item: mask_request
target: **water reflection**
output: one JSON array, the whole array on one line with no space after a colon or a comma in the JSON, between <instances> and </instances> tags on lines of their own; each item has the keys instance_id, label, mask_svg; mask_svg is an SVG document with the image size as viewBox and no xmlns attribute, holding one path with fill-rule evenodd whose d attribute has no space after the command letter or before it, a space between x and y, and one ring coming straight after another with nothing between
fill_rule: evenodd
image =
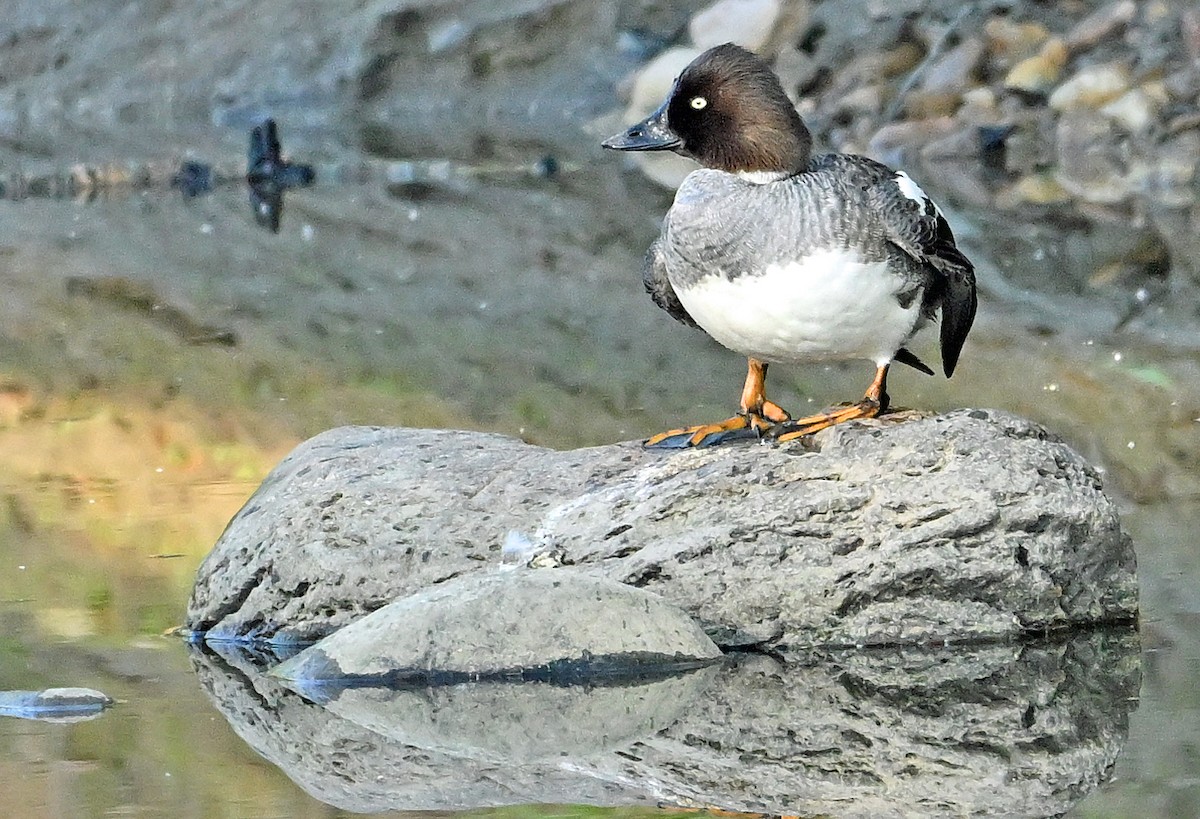
<instances>
[{"instance_id":1,"label":"water reflection","mask_svg":"<svg viewBox=\"0 0 1200 819\"><path fill-rule=\"evenodd\" d=\"M275 120L268 118L251 130L246 179L250 194L250 203L256 222L274 233L279 233L283 212L284 193L289 189L308 187L315 181L315 172L312 165L284 160Z\"/></svg>"},{"instance_id":2,"label":"water reflection","mask_svg":"<svg viewBox=\"0 0 1200 819\"><path fill-rule=\"evenodd\" d=\"M909 815L1059 815L1108 778L1125 738L1141 680L1139 635L1129 630L1099 630L1052 642L942 650L902 650L827 654L795 666L761 655L734 656L722 667L627 687L568 687L490 684L412 690L348 689L317 705L263 674L264 658L193 648L193 664L204 689L241 738L316 798L348 811L464 810L497 805L542 803L713 806L729 810L869 816Z\"/></svg>"}]
</instances>

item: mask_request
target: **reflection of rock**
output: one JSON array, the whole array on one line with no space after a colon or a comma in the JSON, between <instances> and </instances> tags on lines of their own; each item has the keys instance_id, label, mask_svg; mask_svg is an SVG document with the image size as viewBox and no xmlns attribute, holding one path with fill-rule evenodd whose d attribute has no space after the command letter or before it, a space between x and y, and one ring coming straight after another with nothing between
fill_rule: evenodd
<instances>
[{"instance_id":1,"label":"reflection of rock","mask_svg":"<svg viewBox=\"0 0 1200 819\"><path fill-rule=\"evenodd\" d=\"M453 810L504 804L552 803L713 805L735 810L858 816L954 815L1035 816L1062 814L1104 779L1122 745L1140 681L1137 634L1101 631L1075 635L1061 643L899 651L885 650L825 654L793 667L759 655L745 655L700 683L703 693L688 690L691 678L601 692L599 702L623 689L639 714L616 728L602 724L604 709L576 702L577 734L554 712L557 702L544 686L521 686L506 696L500 687L431 691L423 702L373 691L348 692L345 718L293 695L245 664L240 671L199 650L193 657L203 686L240 736L312 795L348 811ZM611 747L588 747L584 737L606 732ZM572 753L539 761L536 757L556 744ZM514 708L522 709L520 731L505 722ZM682 717L667 725L679 704ZM481 763L463 750L491 759ZM484 704L501 704L489 715Z\"/></svg>"},{"instance_id":2,"label":"reflection of rock","mask_svg":"<svg viewBox=\"0 0 1200 819\"><path fill-rule=\"evenodd\" d=\"M505 767L498 777L495 764L396 742L310 703L260 671L254 664L227 652L228 660L197 648L192 657L201 684L238 736L315 798L345 810L363 813L397 809L420 810L451 810L478 806L534 803L655 804L659 798L653 782L639 783L626 778L616 781L590 772L573 770L569 759Z\"/></svg>"},{"instance_id":3,"label":"reflection of rock","mask_svg":"<svg viewBox=\"0 0 1200 819\"><path fill-rule=\"evenodd\" d=\"M237 336L232 330L210 326L196 321L188 312L162 298L149 283L120 276L107 276L96 278L72 277L67 279L66 290L69 295L97 301L106 301L122 309L138 313L168 329L189 344L216 344L224 346L237 346Z\"/></svg>"},{"instance_id":4,"label":"reflection of rock","mask_svg":"<svg viewBox=\"0 0 1200 819\"><path fill-rule=\"evenodd\" d=\"M434 680L518 677L549 678L635 675L683 665L693 666L720 658L720 651L688 615L654 595L625 584L564 569L506 569L480 572L447 581L390 604L341 629L272 671L276 676L305 684L354 680L391 684L425 684Z\"/></svg>"},{"instance_id":5,"label":"reflection of rock","mask_svg":"<svg viewBox=\"0 0 1200 819\"><path fill-rule=\"evenodd\" d=\"M1070 449L1027 421L997 411L963 410L936 417L893 416L880 422L842 425L816 435L809 446L731 446L668 454L628 443L560 453L497 436L463 432L346 427L317 436L283 460L234 519L200 569L187 614L187 627L217 639L305 640L320 637L399 597L498 562L501 541L511 529L532 534L536 544L560 551L562 563L657 593L698 619L720 645L764 644L788 650L814 645L1008 638L1024 631L1132 618L1137 608L1133 550L1093 469Z\"/></svg>"},{"instance_id":6,"label":"reflection of rock","mask_svg":"<svg viewBox=\"0 0 1200 819\"><path fill-rule=\"evenodd\" d=\"M1128 730L1128 715L1141 683L1137 635L1095 633L1060 644L837 655L811 667L790 670L764 658L752 658L737 672L722 675L682 720L659 737L629 750L650 768L692 753L697 769L689 774L704 785L695 800L744 809L850 816L964 815L1037 816L1061 814L1107 776ZM736 748L736 773L729 770L724 752Z\"/></svg>"},{"instance_id":7,"label":"reflection of rock","mask_svg":"<svg viewBox=\"0 0 1200 819\"><path fill-rule=\"evenodd\" d=\"M671 725L709 684L718 668L712 667L650 681L617 685L556 685L548 683L481 682L415 689L359 688L341 689L330 701L320 703L330 712L399 743L456 756L511 765L566 756L577 757L622 749Z\"/></svg>"}]
</instances>

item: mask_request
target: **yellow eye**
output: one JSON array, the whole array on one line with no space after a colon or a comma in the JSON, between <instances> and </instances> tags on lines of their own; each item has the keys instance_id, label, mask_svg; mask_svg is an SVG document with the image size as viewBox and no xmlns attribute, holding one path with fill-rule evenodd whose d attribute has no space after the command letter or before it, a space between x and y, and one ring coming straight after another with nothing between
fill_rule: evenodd
<instances>
[{"instance_id":1,"label":"yellow eye","mask_svg":"<svg viewBox=\"0 0 1200 819\"><path fill-rule=\"evenodd\" d=\"M706 98L702 96L697 96L692 98L689 102L690 107L696 110L702 110L709 104Z\"/></svg>"}]
</instances>

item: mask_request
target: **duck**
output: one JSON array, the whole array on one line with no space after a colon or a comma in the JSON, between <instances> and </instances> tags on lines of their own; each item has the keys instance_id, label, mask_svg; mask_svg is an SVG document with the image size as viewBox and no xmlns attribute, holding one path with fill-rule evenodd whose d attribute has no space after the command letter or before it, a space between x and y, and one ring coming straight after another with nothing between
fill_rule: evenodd
<instances>
[{"instance_id":1,"label":"duck","mask_svg":"<svg viewBox=\"0 0 1200 819\"><path fill-rule=\"evenodd\" d=\"M678 76L665 102L647 118L602 142L604 148L619 151L671 151L695 160L700 165L683 180L644 261L642 281L653 302L681 323L701 329L722 345L747 357L748 367L737 414L725 420L671 429L647 439L646 447L701 447L749 437L785 442L852 420L874 418L888 411L887 375L894 361L934 374L906 345L930 322L939 320L941 363L946 377L952 376L975 317L977 302L974 266L958 248L943 212L910 176L864 156L840 153L812 155L812 135L768 64L751 52L729 42L701 52ZM875 373L861 400L797 419L765 396L768 365L861 360L872 362Z\"/></svg>"}]
</instances>

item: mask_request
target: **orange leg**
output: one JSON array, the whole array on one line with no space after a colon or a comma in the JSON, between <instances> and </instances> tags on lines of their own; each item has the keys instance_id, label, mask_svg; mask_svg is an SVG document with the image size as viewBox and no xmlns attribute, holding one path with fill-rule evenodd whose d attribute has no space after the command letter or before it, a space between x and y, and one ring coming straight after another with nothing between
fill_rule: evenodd
<instances>
[{"instance_id":1,"label":"orange leg","mask_svg":"<svg viewBox=\"0 0 1200 819\"><path fill-rule=\"evenodd\" d=\"M761 437L767 430L791 420L788 413L765 397L765 380L768 364L751 357L748 361L748 371L741 398L739 414L720 422L675 429L653 436L644 443L649 447L684 448L712 445L731 438Z\"/></svg>"},{"instance_id":2,"label":"orange leg","mask_svg":"<svg viewBox=\"0 0 1200 819\"><path fill-rule=\"evenodd\" d=\"M886 391L886 377L890 366L886 364L877 368L876 373L862 400L854 404L830 409L808 417L787 421L778 425L771 431L770 436L778 441L786 441L809 435L832 426L852 420L877 417L888 409L889 397Z\"/></svg>"}]
</instances>

